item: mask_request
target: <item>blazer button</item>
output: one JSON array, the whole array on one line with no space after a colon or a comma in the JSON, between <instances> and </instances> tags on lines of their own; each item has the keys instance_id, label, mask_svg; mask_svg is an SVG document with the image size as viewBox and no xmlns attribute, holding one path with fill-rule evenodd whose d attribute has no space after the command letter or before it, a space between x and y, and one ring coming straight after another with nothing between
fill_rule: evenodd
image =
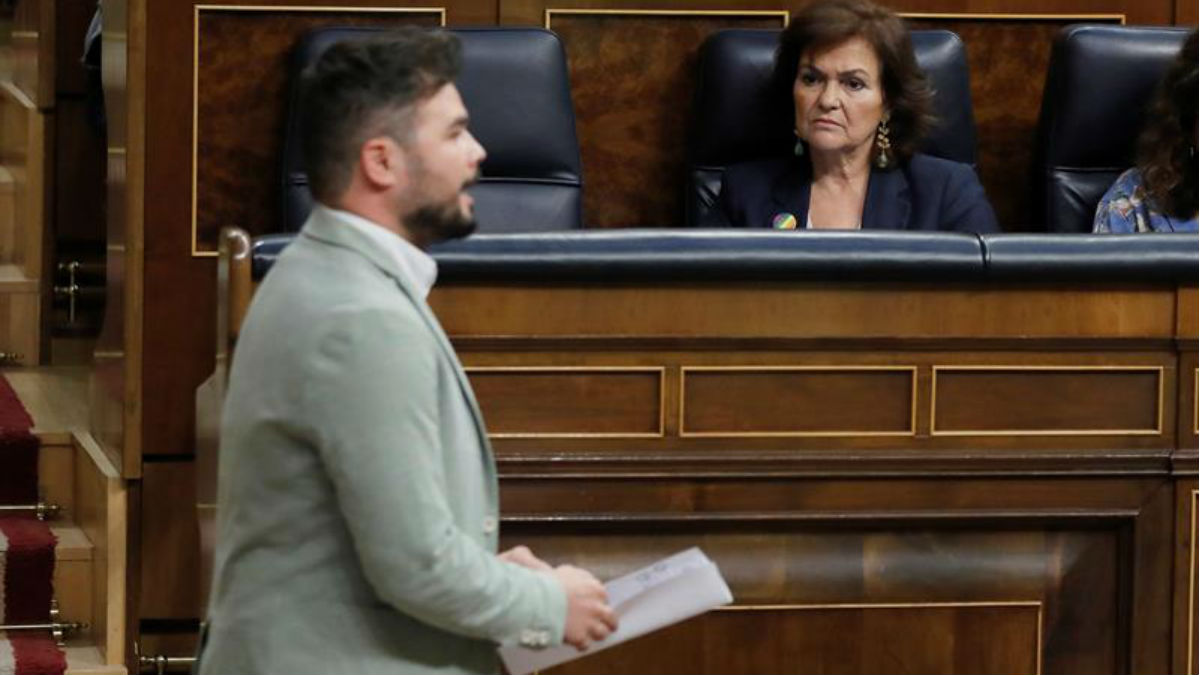
<instances>
[{"instance_id":1,"label":"blazer button","mask_svg":"<svg viewBox=\"0 0 1200 675\"><path fill-rule=\"evenodd\" d=\"M484 534L492 534L496 532L497 528L497 520L491 516L486 516L483 521L482 525Z\"/></svg>"}]
</instances>

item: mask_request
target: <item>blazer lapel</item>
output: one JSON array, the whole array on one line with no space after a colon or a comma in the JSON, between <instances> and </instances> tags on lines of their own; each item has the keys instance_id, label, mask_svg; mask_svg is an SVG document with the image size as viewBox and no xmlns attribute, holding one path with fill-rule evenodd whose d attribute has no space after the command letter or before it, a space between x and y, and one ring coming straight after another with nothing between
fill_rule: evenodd
<instances>
[{"instance_id":1,"label":"blazer lapel","mask_svg":"<svg viewBox=\"0 0 1200 675\"><path fill-rule=\"evenodd\" d=\"M887 171L872 170L869 180L867 196L864 204L862 229L880 229L907 230L911 207L910 188L903 170L896 169Z\"/></svg>"},{"instance_id":2,"label":"blazer lapel","mask_svg":"<svg viewBox=\"0 0 1200 675\"><path fill-rule=\"evenodd\" d=\"M788 167L776 176L772 184L771 193L772 209L767 215L770 220L761 226L769 228L774 228L774 219L781 214L790 214L795 217L797 229L804 229L807 223L812 171L810 162L805 159L798 158L786 166Z\"/></svg>"},{"instance_id":3,"label":"blazer lapel","mask_svg":"<svg viewBox=\"0 0 1200 675\"><path fill-rule=\"evenodd\" d=\"M440 325L421 293L410 285L409 281L400 269L396 260L389 252L381 250L375 243L351 227L346 226L331 219L323 209L315 209L301 231L301 235L329 244L353 250L382 271L393 280L399 290L416 308L435 338L444 356L454 365L453 369L461 391L468 405L484 454L490 457L491 449L481 411L457 355Z\"/></svg>"}]
</instances>

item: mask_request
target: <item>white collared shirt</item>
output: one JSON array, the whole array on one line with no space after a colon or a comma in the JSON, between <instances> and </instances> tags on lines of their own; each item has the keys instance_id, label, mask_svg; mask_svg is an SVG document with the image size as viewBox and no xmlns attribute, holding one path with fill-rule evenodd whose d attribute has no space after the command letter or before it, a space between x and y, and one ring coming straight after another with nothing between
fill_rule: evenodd
<instances>
[{"instance_id":1,"label":"white collared shirt","mask_svg":"<svg viewBox=\"0 0 1200 675\"><path fill-rule=\"evenodd\" d=\"M336 209L320 204L314 204L314 209L324 209L331 218L355 229L369 237L381 248L393 256L407 282L422 293L423 299L427 297L436 280L438 271L436 261L428 254L397 234L367 219L347 211Z\"/></svg>"}]
</instances>

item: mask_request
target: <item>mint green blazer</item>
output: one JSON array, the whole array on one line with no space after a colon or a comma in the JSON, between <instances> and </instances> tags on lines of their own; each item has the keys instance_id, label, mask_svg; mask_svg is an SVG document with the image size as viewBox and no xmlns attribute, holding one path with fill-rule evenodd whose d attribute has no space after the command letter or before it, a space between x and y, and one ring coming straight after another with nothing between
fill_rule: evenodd
<instances>
[{"instance_id":1,"label":"mint green blazer","mask_svg":"<svg viewBox=\"0 0 1200 675\"><path fill-rule=\"evenodd\" d=\"M393 258L355 230L332 221L318 209L282 255L256 293L239 338L222 419L218 488L218 539L207 631L197 667L201 674L495 673L497 644L535 646L561 643L567 599L554 579L497 559L498 487L494 461L478 406L457 356L423 297L404 279Z\"/></svg>"}]
</instances>

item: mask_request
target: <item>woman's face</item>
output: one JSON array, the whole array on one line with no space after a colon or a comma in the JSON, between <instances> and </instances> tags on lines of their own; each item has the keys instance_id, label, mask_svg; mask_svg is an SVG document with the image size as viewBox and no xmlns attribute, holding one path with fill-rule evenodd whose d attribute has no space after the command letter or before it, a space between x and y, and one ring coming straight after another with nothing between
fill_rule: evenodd
<instances>
[{"instance_id":1,"label":"woman's face","mask_svg":"<svg viewBox=\"0 0 1200 675\"><path fill-rule=\"evenodd\" d=\"M793 88L796 131L814 153L832 152L851 153L864 147L869 149L877 127L885 113L885 102L883 97L880 60L869 43L861 37L855 37L816 53L809 51L802 54Z\"/></svg>"}]
</instances>

